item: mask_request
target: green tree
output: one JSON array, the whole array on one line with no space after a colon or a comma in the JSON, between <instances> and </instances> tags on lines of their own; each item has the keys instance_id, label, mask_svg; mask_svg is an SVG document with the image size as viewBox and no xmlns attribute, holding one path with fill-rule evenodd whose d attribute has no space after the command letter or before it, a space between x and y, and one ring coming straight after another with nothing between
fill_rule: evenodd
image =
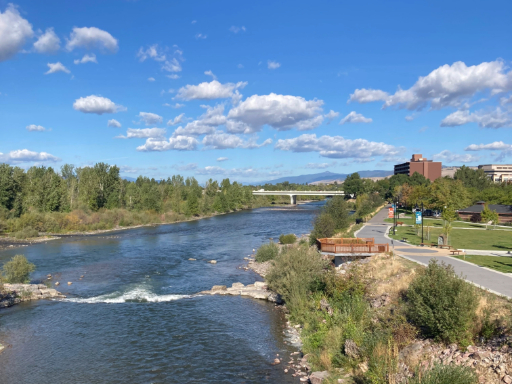
<instances>
[{"instance_id":1,"label":"green tree","mask_svg":"<svg viewBox=\"0 0 512 384\"><path fill-rule=\"evenodd\" d=\"M316 244L317 239L324 238L329 238L333 236L336 228L336 224L333 218L330 214L325 212L318 214L314 221L313 231L310 234L310 245Z\"/></svg>"},{"instance_id":2,"label":"green tree","mask_svg":"<svg viewBox=\"0 0 512 384\"><path fill-rule=\"evenodd\" d=\"M483 223L485 223L487 229L487 226L489 222L493 224L495 226L498 224L499 220L499 215L495 210L491 210L488 205L489 204L485 204L484 207L483 211L481 213L481 218Z\"/></svg>"},{"instance_id":3,"label":"green tree","mask_svg":"<svg viewBox=\"0 0 512 384\"><path fill-rule=\"evenodd\" d=\"M19 283L28 283L29 281L29 274L35 270L35 265L31 263L22 255L15 255L10 261L6 262L3 266L3 277L6 282L14 284Z\"/></svg>"},{"instance_id":4,"label":"green tree","mask_svg":"<svg viewBox=\"0 0 512 384\"><path fill-rule=\"evenodd\" d=\"M364 185L363 181L358 173L357 172L351 174L347 176L343 184L344 193L348 195L352 195L356 196L363 192L363 187Z\"/></svg>"},{"instance_id":5,"label":"green tree","mask_svg":"<svg viewBox=\"0 0 512 384\"><path fill-rule=\"evenodd\" d=\"M474 170L464 165L455 172L454 177L455 180L459 180L463 183L466 188L474 188L480 190L485 189L492 185L492 181L485 173L483 169L478 169Z\"/></svg>"},{"instance_id":6,"label":"green tree","mask_svg":"<svg viewBox=\"0 0 512 384\"><path fill-rule=\"evenodd\" d=\"M350 221L348 205L342 196L335 196L327 202L323 209L323 212L331 216L334 222L335 228L337 230L341 230L345 229L350 225Z\"/></svg>"}]
</instances>

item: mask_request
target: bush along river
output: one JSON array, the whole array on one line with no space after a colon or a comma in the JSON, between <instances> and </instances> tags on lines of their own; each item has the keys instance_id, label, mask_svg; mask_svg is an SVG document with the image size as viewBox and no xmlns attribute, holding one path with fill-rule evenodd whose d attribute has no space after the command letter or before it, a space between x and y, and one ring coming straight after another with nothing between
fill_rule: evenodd
<instances>
[{"instance_id":1,"label":"bush along river","mask_svg":"<svg viewBox=\"0 0 512 384\"><path fill-rule=\"evenodd\" d=\"M210 289L214 285L248 284L263 280L253 272L239 269L248 254L270 238L277 239L280 234L293 233L299 235L311 231L313 217L324 202L319 202L286 208L261 208L196 221L142 228L94 236L64 238L24 248L0 251L0 265L21 252L38 267L32 278L45 281L47 273L60 283L58 290L66 295L66 299L23 303L0 311L0 343L8 346L0 356L0 383L297 383L298 379L284 373L282 365L272 365L277 354L286 356L295 351L283 333L285 320L282 312L269 302L236 296L197 296L197 292ZM218 264L209 264L208 260L216 260Z\"/></svg>"}]
</instances>

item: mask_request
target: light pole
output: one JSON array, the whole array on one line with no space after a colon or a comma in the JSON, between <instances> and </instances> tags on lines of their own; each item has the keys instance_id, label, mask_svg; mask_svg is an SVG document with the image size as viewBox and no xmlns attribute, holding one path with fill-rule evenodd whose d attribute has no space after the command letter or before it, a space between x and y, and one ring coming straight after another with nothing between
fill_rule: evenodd
<instances>
[{"instance_id":1,"label":"light pole","mask_svg":"<svg viewBox=\"0 0 512 384\"><path fill-rule=\"evenodd\" d=\"M424 208L423 202L422 200L421 207L421 216L422 232L422 243L424 243L424 237L423 228L423 224Z\"/></svg>"}]
</instances>

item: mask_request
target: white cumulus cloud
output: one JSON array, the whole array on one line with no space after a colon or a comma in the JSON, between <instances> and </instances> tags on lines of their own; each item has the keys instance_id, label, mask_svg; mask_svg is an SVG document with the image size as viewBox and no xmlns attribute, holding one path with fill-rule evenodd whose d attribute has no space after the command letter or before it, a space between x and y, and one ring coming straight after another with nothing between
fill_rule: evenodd
<instances>
[{"instance_id":1,"label":"white cumulus cloud","mask_svg":"<svg viewBox=\"0 0 512 384\"><path fill-rule=\"evenodd\" d=\"M246 141L238 136L220 131L216 132L205 136L202 142L205 147L211 149L227 149L240 148L253 149L262 147L271 144L273 140L269 139L265 140L263 143L259 144L257 143L255 138L252 138Z\"/></svg>"},{"instance_id":2,"label":"white cumulus cloud","mask_svg":"<svg viewBox=\"0 0 512 384\"><path fill-rule=\"evenodd\" d=\"M153 125L158 124L163 122L163 117L158 115L154 113L146 112L140 112L138 116L145 125Z\"/></svg>"},{"instance_id":3,"label":"white cumulus cloud","mask_svg":"<svg viewBox=\"0 0 512 384\"><path fill-rule=\"evenodd\" d=\"M110 127L120 128L122 126L120 122L114 119L109 119L111 120L108 120L107 126Z\"/></svg>"},{"instance_id":4,"label":"white cumulus cloud","mask_svg":"<svg viewBox=\"0 0 512 384\"><path fill-rule=\"evenodd\" d=\"M180 124L183 120L185 113L183 113L177 116L173 119L169 120L167 123L168 126L172 126Z\"/></svg>"},{"instance_id":5,"label":"white cumulus cloud","mask_svg":"<svg viewBox=\"0 0 512 384\"><path fill-rule=\"evenodd\" d=\"M94 113L100 115L106 113L116 113L120 111L126 110L126 108L120 105L115 104L114 102L107 98L99 96L91 95L86 97L82 97L76 100L73 105L73 108L78 111L86 113Z\"/></svg>"},{"instance_id":6,"label":"white cumulus cloud","mask_svg":"<svg viewBox=\"0 0 512 384\"><path fill-rule=\"evenodd\" d=\"M48 153L44 152L36 152L26 149L16 150L10 152L6 154L0 153L0 162L6 162L4 163L14 164L30 162L56 162L61 161L61 159Z\"/></svg>"},{"instance_id":7,"label":"white cumulus cloud","mask_svg":"<svg viewBox=\"0 0 512 384\"><path fill-rule=\"evenodd\" d=\"M472 151L491 150L511 150L512 148L512 144L507 144L502 141L495 141L495 142L487 144L472 144L465 148L465 151Z\"/></svg>"},{"instance_id":8,"label":"white cumulus cloud","mask_svg":"<svg viewBox=\"0 0 512 384\"><path fill-rule=\"evenodd\" d=\"M149 76L148 81L153 82L155 81L155 78L151 77L150 78Z\"/></svg>"},{"instance_id":9,"label":"white cumulus cloud","mask_svg":"<svg viewBox=\"0 0 512 384\"><path fill-rule=\"evenodd\" d=\"M120 135L116 137L121 139L140 138L145 138L164 139L166 132L165 128L152 128L136 129L128 128L126 136Z\"/></svg>"},{"instance_id":10,"label":"white cumulus cloud","mask_svg":"<svg viewBox=\"0 0 512 384\"><path fill-rule=\"evenodd\" d=\"M47 131L45 130L47 129L40 125L30 124L32 125L29 125L25 128L29 131L40 131L38 132Z\"/></svg>"},{"instance_id":11,"label":"white cumulus cloud","mask_svg":"<svg viewBox=\"0 0 512 384\"><path fill-rule=\"evenodd\" d=\"M74 60L74 64L78 65L79 64L84 64L90 62L95 63L97 64L98 62L95 54L94 53L92 54L86 54L81 58L83 59L76 59Z\"/></svg>"},{"instance_id":12,"label":"white cumulus cloud","mask_svg":"<svg viewBox=\"0 0 512 384\"><path fill-rule=\"evenodd\" d=\"M158 44L155 44L145 49L142 47L138 50L137 56L141 62L145 61L148 57L156 61L165 61L166 59L166 55L162 49L158 47Z\"/></svg>"},{"instance_id":13,"label":"white cumulus cloud","mask_svg":"<svg viewBox=\"0 0 512 384\"><path fill-rule=\"evenodd\" d=\"M210 70L208 70L204 72L204 74L212 77L214 79L212 80L217 80L217 76Z\"/></svg>"},{"instance_id":14,"label":"white cumulus cloud","mask_svg":"<svg viewBox=\"0 0 512 384\"><path fill-rule=\"evenodd\" d=\"M12 4L9 4L4 12L0 12L0 62L7 60L14 56L17 52L21 50L27 39L31 38L33 34L32 26L26 19L22 18L16 7Z\"/></svg>"},{"instance_id":15,"label":"white cumulus cloud","mask_svg":"<svg viewBox=\"0 0 512 384\"><path fill-rule=\"evenodd\" d=\"M455 107L461 106L466 99L473 97L476 93L488 90L492 93L507 91L512 89L512 73L501 60L489 62L484 62L478 65L468 66L463 62L456 62L451 65L446 64L434 70L426 76L422 77L410 88L405 90L400 88L393 94L389 95L384 91L368 89L358 89L350 97L349 101L365 102L378 101L384 101L384 108L394 106L411 110L419 110L429 105L431 109L435 110L450 106Z\"/></svg>"},{"instance_id":16,"label":"white cumulus cloud","mask_svg":"<svg viewBox=\"0 0 512 384\"><path fill-rule=\"evenodd\" d=\"M209 100L221 98L230 98L234 95L234 91L243 88L247 85L247 82L229 83L222 84L216 80L212 80L211 82L204 82L197 85L187 85L179 89L176 96L177 98L185 100L193 100L197 99L202 100Z\"/></svg>"},{"instance_id":17,"label":"white cumulus cloud","mask_svg":"<svg viewBox=\"0 0 512 384\"><path fill-rule=\"evenodd\" d=\"M220 157L215 161L220 162L226 161L229 159L226 157Z\"/></svg>"},{"instance_id":18,"label":"white cumulus cloud","mask_svg":"<svg viewBox=\"0 0 512 384\"><path fill-rule=\"evenodd\" d=\"M378 101L386 101L389 97L388 93L380 90L368 89L356 89L353 94L350 95L348 102L353 102L366 103Z\"/></svg>"},{"instance_id":19,"label":"white cumulus cloud","mask_svg":"<svg viewBox=\"0 0 512 384\"><path fill-rule=\"evenodd\" d=\"M163 140L151 138L147 139L145 144L137 147L137 151L162 151L177 150L184 151L195 150L197 146L198 142L196 138L185 136L178 136L176 137L172 137L167 140Z\"/></svg>"},{"instance_id":20,"label":"white cumulus cloud","mask_svg":"<svg viewBox=\"0 0 512 384\"><path fill-rule=\"evenodd\" d=\"M319 126L323 121L322 110L323 100L307 100L301 97L288 95L279 95L272 93L268 95L254 95L249 97L238 105L230 110L228 114L228 119L244 123L246 128L244 133L256 132L261 130L264 125L268 125L279 131L285 131L294 128L301 130L313 129Z\"/></svg>"},{"instance_id":21,"label":"white cumulus cloud","mask_svg":"<svg viewBox=\"0 0 512 384\"><path fill-rule=\"evenodd\" d=\"M479 161L481 157L477 156L468 154L455 154L448 150L444 150L437 154L433 155L433 160L438 161L442 161L446 163L467 163Z\"/></svg>"},{"instance_id":22,"label":"white cumulus cloud","mask_svg":"<svg viewBox=\"0 0 512 384\"><path fill-rule=\"evenodd\" d=\"M361 114L355 113L357 112L353 111L346 116L341 120L339 124L341 125L349 123L371 123L373 120L371 118L367 118L365 117Z\"/></svg>"},{"instance_id":23,"label":"white cumulus cloud","mask_svg":"<svg viewBox=\"0 0 512 384\"><path fill-rule=\"evenodd\" d=\"M49 69L46 73L45 71L45 75L59 72L70 73L70 70L65 67L62 63L58 62L56 63L47 63L47 65L49 68Z\"/></svg>"},{"instance_id":24,"label":"white cumulus cloud","mask_svg":"<svg viewBox=\"0 0 512 384\"><path fill-rule=\"evenodd\" d=\"M279 68L281 65L280 63L275 61L270 60L269 59L267 63L268 69L272 69L271 70Z\"/></svg>"},{"instance_id":25,"label":"white cumulus cloud","mask_svg":"<svg viewBox=\"0 0 512 384\"><path fill-rule=\"evenodd\" d=\"M334 162L324 163L310 163L306 164L304 168L311 169L324 169L335 166L337 164L336 161L332 161Z\"/></svg>"},{"instance_id":26,"label":"white cumulus cloud","mask_svg":"<svg viewBox=\"0 0 512 384\"><path fill-rule=\"evenodd\" d=\"M40 53L44 53L49 54L57 52L60 48L60 39L54 32L53 28L47 28L44 34L40 35L37 40L33 45L35 50Z\"/></svg>"},{"instance_id":27,"label":"white cumulus cloud","mask_svg":"<svg viewBox=\"0 0 512 384\"><path fill-rule=\"evenodd\" d=\"M66 44L67 51L71 51L76 48L95 49L99 49L103 51L108 51L114 54L118 49L118 41L108 32L95 27L81 27L83 28L74 27Z\"/></svg>"},{"instance_id":28,"label":"white cumulus cloud","mask_svg":"<svg viewBox=\"0 0 512 384\"><path fill-rule=\"evenodd\" d=\"M326 114L324 116L327 120L327 124L330 124L333 120L339 116L339 112L335 112L334 110L331 110Z\"/></svg>"},{"instance_id":29,"label":"white cumulus cloud","mask_svg":"<svg viewBox=\"0 0 512 384\"><path fill-rule=\"evenodd\" d=\"M365 139L346 139L340 136L326 136L317 137L316 134L304 134L298 137L289 139L279 139L275 148L284 151L299 152L317 152L320 156L330 158L354 158L358 159L369 158L373 156L395 156L403 152L404 149L380 142L372 142Z\"/></svg>"},{"instance_id":30,"label":"white cumulus cloud","mask_svg":"<svg viewBox=\"0 0 512 384\"><path fill-rule=\"evenodd\" d=\"M237 27L239 26L231 26L229 29L229 31L234 33L236 34L240 32L241 31L245 32L246 30L245 26Z\"/></svg>"},{"instance_id":31,"label":"white cumulus cloud","mask_svg":"<svg viewBox=\"0 0 512 384\"><path fill-rule=\"evenodd\" d=\"M460 126L469 123L477 123L480 128L493 128L512 127L512 119L510 113L502 111L499 107L494 110L488 111L482 110L472 113L468 110L461 110L454 112L446 117L441 122L441 126L448 127Z\"/></svg>"}]
</instances>

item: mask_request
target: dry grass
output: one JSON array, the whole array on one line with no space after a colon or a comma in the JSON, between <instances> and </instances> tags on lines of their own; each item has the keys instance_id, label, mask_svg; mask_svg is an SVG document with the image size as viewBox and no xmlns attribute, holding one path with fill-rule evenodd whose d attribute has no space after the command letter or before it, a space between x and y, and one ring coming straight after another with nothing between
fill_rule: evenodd
<instances>
[{"instance_id":1,"label":"dry grass","mask_svg":"<svg viewBox=\"0 0 512 384\"><path fill-rule=\"evenodd\" d=\"M416 269L421 267L416 264L402 258L388 254L373 256L369 264L372 275L372 277L375 281L374 293L377 295L381 295L387 293L393 296L397 296L406 290L416 274Z\"/></svg>"}]
</instances>

